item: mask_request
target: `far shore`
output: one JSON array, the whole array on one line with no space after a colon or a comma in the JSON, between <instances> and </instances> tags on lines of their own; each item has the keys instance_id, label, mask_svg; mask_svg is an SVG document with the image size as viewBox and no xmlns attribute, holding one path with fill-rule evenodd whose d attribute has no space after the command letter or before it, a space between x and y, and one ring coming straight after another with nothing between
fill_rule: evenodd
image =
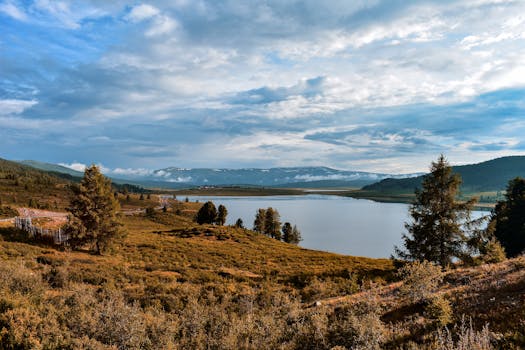
<instances>
[{"instance_id":1,"label":"far shore","mask_svg":"<svg viewBox=\"0 0 525 350\"><path fill-rule=\"evenodd\" d=\"M202 187L189 189L169 190L169 192L179 197L188 196L257 196L300 195L323 194L327 194L346 197L350 197L358 199L366 199L384 203L398 203L411 204L414 199L414 194L399 193L394 194L365 191L358 188L285 188L263 187L253 187L231 186L219 187L211 186L209 187ZM474 207L475 210L490 211L495 207L496 202L477 202ZM475 193L467 195L469 197L480 197Z\"/></svg>"}]
</instances>

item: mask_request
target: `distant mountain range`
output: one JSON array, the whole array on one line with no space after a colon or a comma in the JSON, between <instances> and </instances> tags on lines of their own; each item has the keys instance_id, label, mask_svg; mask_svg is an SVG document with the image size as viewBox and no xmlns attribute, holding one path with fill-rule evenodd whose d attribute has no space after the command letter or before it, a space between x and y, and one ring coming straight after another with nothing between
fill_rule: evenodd
<instances>
[{"instance_id":1,"label":"distant mountain range","mask_svg":"<svg viewBox=\"0 0 525 350\"><path fill-rule=\"evenodd\" d=\"M299 167L259 169L255 168L235 169L221 169L203 168L193 169L171 167L167 168L134 174L119 173L117 178L107 173L117 184L126 182L151 187L182 188L182 187L239 185L247 186L284 187L297 187L301 188L312 187L324 188L329 187L361 187L388 178L404 178L416 176L421 174L406 174L402 175L339 170L326 167ZM19 163L43 170L67 174L80 178L84 174L60 165L28 160Z\"/></svg>"},{"instance_id":2,"label":"distant mountain range","mask_svg":"<svg viewBox=\"0 0 525 350\"><path fill-rule=\"evenodd\" d=\"M414 189L421 186L424 174L420 173L403 175L340 170L324 167L289 167L261 169L256 168L234 169L222 169L204 168L192 169L173 167L163 169L137 172L131 171L119 171L116 177L112 174L106 174L117 184L129 184L161 188L185 188L203 186L243 186L313 188L358 187L366 191L386 193L413 193ZM454 166L453 171L461 175L463 181L462 191L466 193L471 192L497 191L504 190L509 180L517 176L525 177L525 156L510 156L495 159L473 165ZM42 170L56 173L65 174L78 178L82 177L83 173L60 165L34 161L21 161L20 163Z\"/></svg>"},{"instance_id":3,"label":"distant mountain range","mask_svg":"<svg viewBox=\"0 0 525 350\"><path fill-rule=\"evenodd\" d=\"M491 160L476 164L459 166L453 166L453 172L459 174L462 179L462 191L466 193L472 192L500 191L505 189L508 181L518 176L525 177L525 156L509 156ZM402 179L387 178L370 185L365 185L362 189L366 191L389 193L413 193L414 189L420 187L425 175L415 177Z\"/></svg>"}]
</instances>

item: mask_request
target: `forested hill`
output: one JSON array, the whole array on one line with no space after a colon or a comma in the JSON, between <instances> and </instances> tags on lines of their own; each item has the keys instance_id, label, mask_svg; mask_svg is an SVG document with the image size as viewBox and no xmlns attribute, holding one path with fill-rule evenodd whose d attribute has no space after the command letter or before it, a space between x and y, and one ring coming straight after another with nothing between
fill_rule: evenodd
<instances>
[{"instance_id":1,"label":"forested hill","mask_svg":"<svg viewBox=\"0 0 525 350\"><path fill-rule=\"evenodd\" d=\"M510 156L495 159L488 161L476 164L457 166L452 167L454 172L460 175L463 182L461 188L462 192L474 192L497 191L504 190L509 180L518 176L525 177L525 156ZM414 189L420 187L425 174L414 178L398 179L389 178L370 185L365 186L361 189L367 191L394 193L412 193Z\"/></svg>"}]
</instances>

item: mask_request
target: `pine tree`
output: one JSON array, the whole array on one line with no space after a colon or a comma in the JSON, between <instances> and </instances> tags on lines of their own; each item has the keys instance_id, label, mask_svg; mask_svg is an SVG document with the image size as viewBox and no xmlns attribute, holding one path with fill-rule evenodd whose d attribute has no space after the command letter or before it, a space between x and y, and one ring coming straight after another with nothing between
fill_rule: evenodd
<instances>
[{"instance_id":1,"label":"pine tree","mask_svg":"<svg viewBox=\"0 0 525 350\"><path fill-rule=\"evenodd\" d=\"M504 201L499 201L495 208L491 219L491 223L494 227L494 234L505 250L509 257L514 257L522 253L525 249L525 179L517 177L509 182L506 192Z\"/></svg>"},{"instance_id":2,"label":"pine tree","mask_svg":"<svg viewBox=\"0 0 525 350\"><path fill-rule=\"evenodd\" d=\"M144 196L143 193L141 193L139 199L140 200L144 200Z\"/></svg>"},{"instance_id":3,"label":"pine tree","mask_svg":"<svg viewBox=\"0 0 525 350\"><path fill-rule=\"evenodd\" d=\"M226 221L226 218L228 213L227 209L223 204L219 205L216 220L217 225L224 225Z\"/></svg>"},{"instance_id":4,"label":"pine tree","mask_svg":"<svg viewBox=\"0 0 525 350\"><path fill-rule=\"evenodd\" d=\"M289 243L298 245L301 240L302 242L302 239L301 233L298 229L296 225L294 225L292 231L291 237L290 238Z\"/></svg>"},{"instance_id":5,"label":"pine tree","mask_svg":"<svg viewBox=\"0 0 525 350\"><path fill-rule=\"evenodd\" d=\"M240 218L238 218L235 224L235 227L239 228L244 229L244 224L242 219Z\"/></svg>"},{"instance_id":6,"label":"pine tree","mask_svg":"<svg viewBox=\"0 0 525 350\"><path fill-rule=\"evenodd\" d=\"M264 233L269 236L278 240L281 240L281 228L280 215L277 210L270 207L266 209L265 216L264 224L265 228Z\"/></svg>"},{"instance_id":7,"label":"pine tree","mask_svg":"<svg viewBox=\"0 0 525 350\"><path fill-rule=\"evenodd\" d=\"M413 222L404 224L409 234L403 234L405 251L396 247L396 253L402 258L421 261L425 260L439 264L443 268L449 265L454 257L461 257L464 253L464 249L466 238L462 225L470 220L470 212L475 201L474 199L459 204L456 199L461 181L460 176L452 173L452 169L442 154L436 162L432 162L431 171L423 180L422 189L415 192L416 198L410 209L410 213Z\"/></svg>"},{"instance_id":8,"label":"pine tree","mask_svg":"<svg viewBox=\"0 0 525 350\"><path fill-rule=\"evenodd\" d=\"M196 219L197 223L202 224L212 224L216 221L217 215L217 210L213 202L209 201L207 201L199 210L196 216Z\"/></svg>"},{"instance_id":9,"label":"pine tree","mask_svg":"<svg viewBox=\"0 0 525 350\"><path fill-rule=\"evenodd\" d=\"M290 243L293 229L290 223L289 222L285 222L282 228L282 237L284 242L289 243Z\"/></svg>"},{"instance_id":10,"label":"pine tree","mask_svg":"<svg viewBox=\"0 0 525 350\"><path fill-rule=\"evenodd\" d=\"M264 233L265 231L265 224L266 210L261 208L257 210L257 212L255 217L253 230L256 232L260 233Z\"/></svg>"},{"instance_id":11,"label":"pine tree","mask_svg":"<svg viewBox=\"0 0 525 350\"><path fill-rule=\"evenodd\" d=\"M70 213L69 220L66 230L70 237L69 242L74 249L89 244L92 252L99 254L105 251L116 241L124 237L124 232L118 218L119 203L114 197L111 188L111 181L103 176L96 165L86 168L83 179L79 185L73 187L74 196L68 209Z\"/></svg>"}]
</instances>

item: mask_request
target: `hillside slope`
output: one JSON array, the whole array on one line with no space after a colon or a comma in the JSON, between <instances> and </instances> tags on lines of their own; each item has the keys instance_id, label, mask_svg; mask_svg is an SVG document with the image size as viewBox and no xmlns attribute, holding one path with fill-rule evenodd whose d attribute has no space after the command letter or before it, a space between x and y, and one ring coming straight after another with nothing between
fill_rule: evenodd
<instances>
[{"instance_id":1,"label":"hillside slope","mask_svg":"<svg viewBox=\"0 0 525 350\"><path fill-rule=\"evenodd\" d=\"M453 172L457 173L461 176L462 180L461 190L466 193L473 192L478 192L501 191L505 189L508 181L518 176L525 177L525 156L509 156L495 159L476 164L459 166L452 166ZM412 193L415 188L419 188L425 175L413 178L399 179L388 178L362 188L363 191L390 193Z\"/></svg>"}]
</instances>

